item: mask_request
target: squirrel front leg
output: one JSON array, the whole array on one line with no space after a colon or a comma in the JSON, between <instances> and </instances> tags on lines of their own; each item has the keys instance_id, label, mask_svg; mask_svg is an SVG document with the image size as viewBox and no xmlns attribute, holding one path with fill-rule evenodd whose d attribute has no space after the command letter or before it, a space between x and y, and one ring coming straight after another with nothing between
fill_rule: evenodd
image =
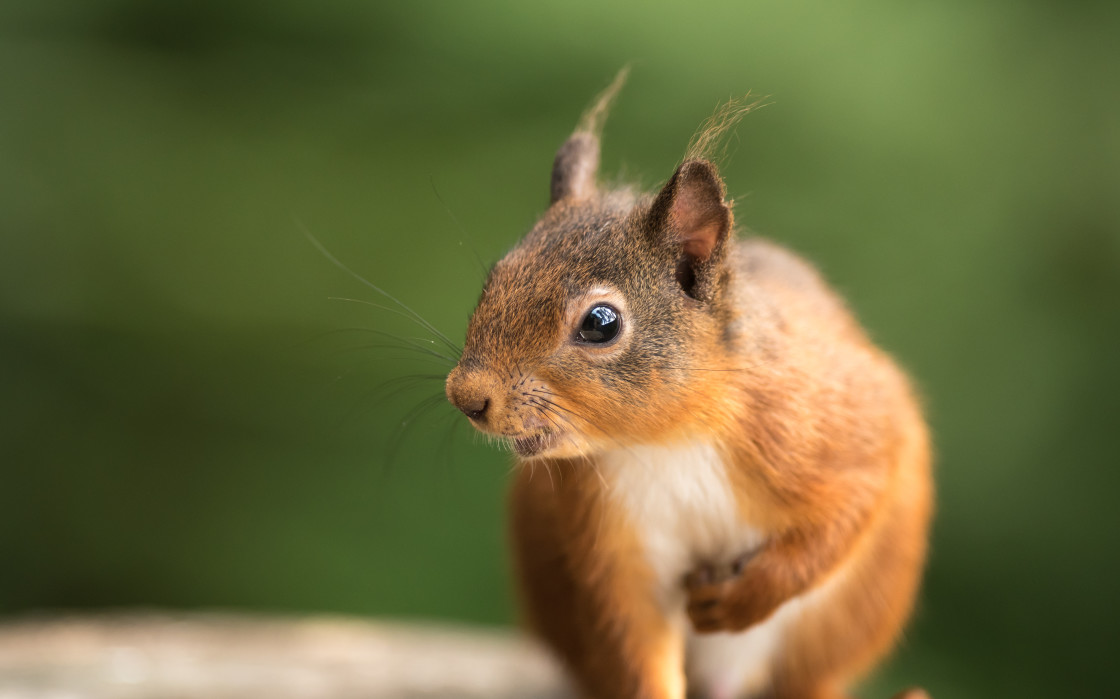
<instances>
[{"instance_id":1,"label":"squirrel front leg","mask_svg":"<svg viewBox=\"0 0 1120 699\"><path fill-rule=\"evenodd\" d=\"M672 624L652 594L647 571L632 533L619 523L617 514L603 509L605 501L597 489L599 481L592 469L552 462L551 467L559 471L553 482L524 468L515 479L511 500L513 558L526 618L537 635L562 659L588 699L685 699L684 640L679 628Z\"/></svg>"},{"instance_id":2,"label":"squirrel front leg","mask_svg":"<svg viewBox=\"0 0 1120 699\"><path fill-rule=\"evenodd\" d=\"M744 554L730 564L704 563L687 575L683 583L688 594L687 613L697 632L741 631L765 620L786 601L808 590L823 576L830 572L853 547L859 530L852 522L833 522L813 529L792 529L776 536L755 551Z\"/></svg>"}]
</instances>

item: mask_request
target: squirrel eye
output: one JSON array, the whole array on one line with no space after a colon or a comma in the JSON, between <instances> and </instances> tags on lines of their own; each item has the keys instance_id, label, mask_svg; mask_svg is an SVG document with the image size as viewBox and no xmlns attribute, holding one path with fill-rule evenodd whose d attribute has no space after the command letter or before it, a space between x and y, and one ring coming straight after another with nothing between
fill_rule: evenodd
<instances>
[{"instance_id":1,"label":"squirrel eye","mask_svg":"<svg viewBox=\"0 0 1120 699\"><path fill-rule=\"evenodd\" d=\"M584 342L595 343L605 343L614 339L619 333L621 329L621 318L617 311L610 306L601 304L593 307L582 320L578 333L579 338Z\"/></svg>"}]
</instances>

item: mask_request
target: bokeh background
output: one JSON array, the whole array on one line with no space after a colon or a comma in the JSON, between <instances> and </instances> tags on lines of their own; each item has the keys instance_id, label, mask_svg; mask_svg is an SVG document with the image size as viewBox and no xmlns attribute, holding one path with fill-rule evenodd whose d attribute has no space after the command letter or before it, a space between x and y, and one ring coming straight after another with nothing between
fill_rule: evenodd
<instances>
[{"instance_id":1,"label":"bokeh background","mask_svg":"<svg viewBox=\"0 0 1120 699\"><path fill-rule=\"evenodd\" d=\"M1120 4L1057 1L606 3L144 0L8 0L0 11L0 614L140 606L352 614L513 624L502 526L509 457L485 446L440 398L442 365L391 346L424 333L376 305L386 301L325 258L303 234L307 229L342 261L460 341L486 265L507 250L546 207L550 158L593 95L627 62L634 69L605 130L604 173L652 187L669 176L694 130L721 100L751 91L771 103L740 124L723 170L742 223L811 257L848 298L876 339L912 370L926 397L938 447L939 514L921 610L895 658L866 687L869 696L920 683L939 697L1106 696L1115 686L1120 465L1115 446L1120 408Z\"/></svg>"}]
</instances>

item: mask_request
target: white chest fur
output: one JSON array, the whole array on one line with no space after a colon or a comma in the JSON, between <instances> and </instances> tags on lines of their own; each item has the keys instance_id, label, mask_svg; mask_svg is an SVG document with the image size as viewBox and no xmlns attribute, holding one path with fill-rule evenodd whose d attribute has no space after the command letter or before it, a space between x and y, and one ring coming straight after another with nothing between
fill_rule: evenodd
<instances>
[{"instance_id":1,"label":"white chest fur","mask_svg":"<svg viewBox=\"0 0 1120 699\"><path fill-rule=\"evenodd\" d=\"M728 562L762 543L760 534L744 522L728 479L725 464L714 446L702 441L670 447L642 446L612 452L604 458L603 469L614 499L624 507L644 546L659 587L657 592L668 607L683 603L682 578L702 562Z\"/></svg>"},{"instance_id":2,"label":"white chest fur","mask_svg":"<svg viewBox=\"0 0 1120 699\"><path fill-rule=\"evenodd\" d=\"M784 623L781 614L743 633L698 635L691 633L684 614L685 595L682 582L685 575L703 562L726 563L762 544L762 534L744 521L727 476L726 465L714 445L698 442L669 447L637 447L610 453L603 460L603 470L613 499L623 507L641 540L657 583L655 593L669 617L687 633L689 685L710 697L733 697L755 688L766 679L766 671L779 644Z\"/></svg>"}]
</instances>

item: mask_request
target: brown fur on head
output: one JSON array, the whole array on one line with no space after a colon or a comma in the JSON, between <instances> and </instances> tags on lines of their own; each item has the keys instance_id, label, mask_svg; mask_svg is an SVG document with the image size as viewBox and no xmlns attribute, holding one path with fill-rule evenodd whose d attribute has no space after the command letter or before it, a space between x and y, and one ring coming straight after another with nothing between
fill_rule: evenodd
<instances>
[{"instance_id":1,"label":"brown fur on head","mask_svg":"<svg viewBox=\"0 0 1120 699\"><path fill-rule=\"evenodd\" d=\"M699 374L692 369L724 367L734 354L726 328L733 311L725 293L732 215L716 166L702 157L685 160L657 195L638 195L626 189L602 191L596 183L599 149L598 129L607 105L621 83L621 74L559 151L551 175L551 206L519 245L493 267L469 325L463 355L447 380L447 396L484 432L509 439L521 456L579 456L631 443L664 441L717 417L713 399L722 391L718 373ZM621 318L621 329L609 342L590 342L580 334L590 311L605 304Z\"/></svg>"}]
</instances>

